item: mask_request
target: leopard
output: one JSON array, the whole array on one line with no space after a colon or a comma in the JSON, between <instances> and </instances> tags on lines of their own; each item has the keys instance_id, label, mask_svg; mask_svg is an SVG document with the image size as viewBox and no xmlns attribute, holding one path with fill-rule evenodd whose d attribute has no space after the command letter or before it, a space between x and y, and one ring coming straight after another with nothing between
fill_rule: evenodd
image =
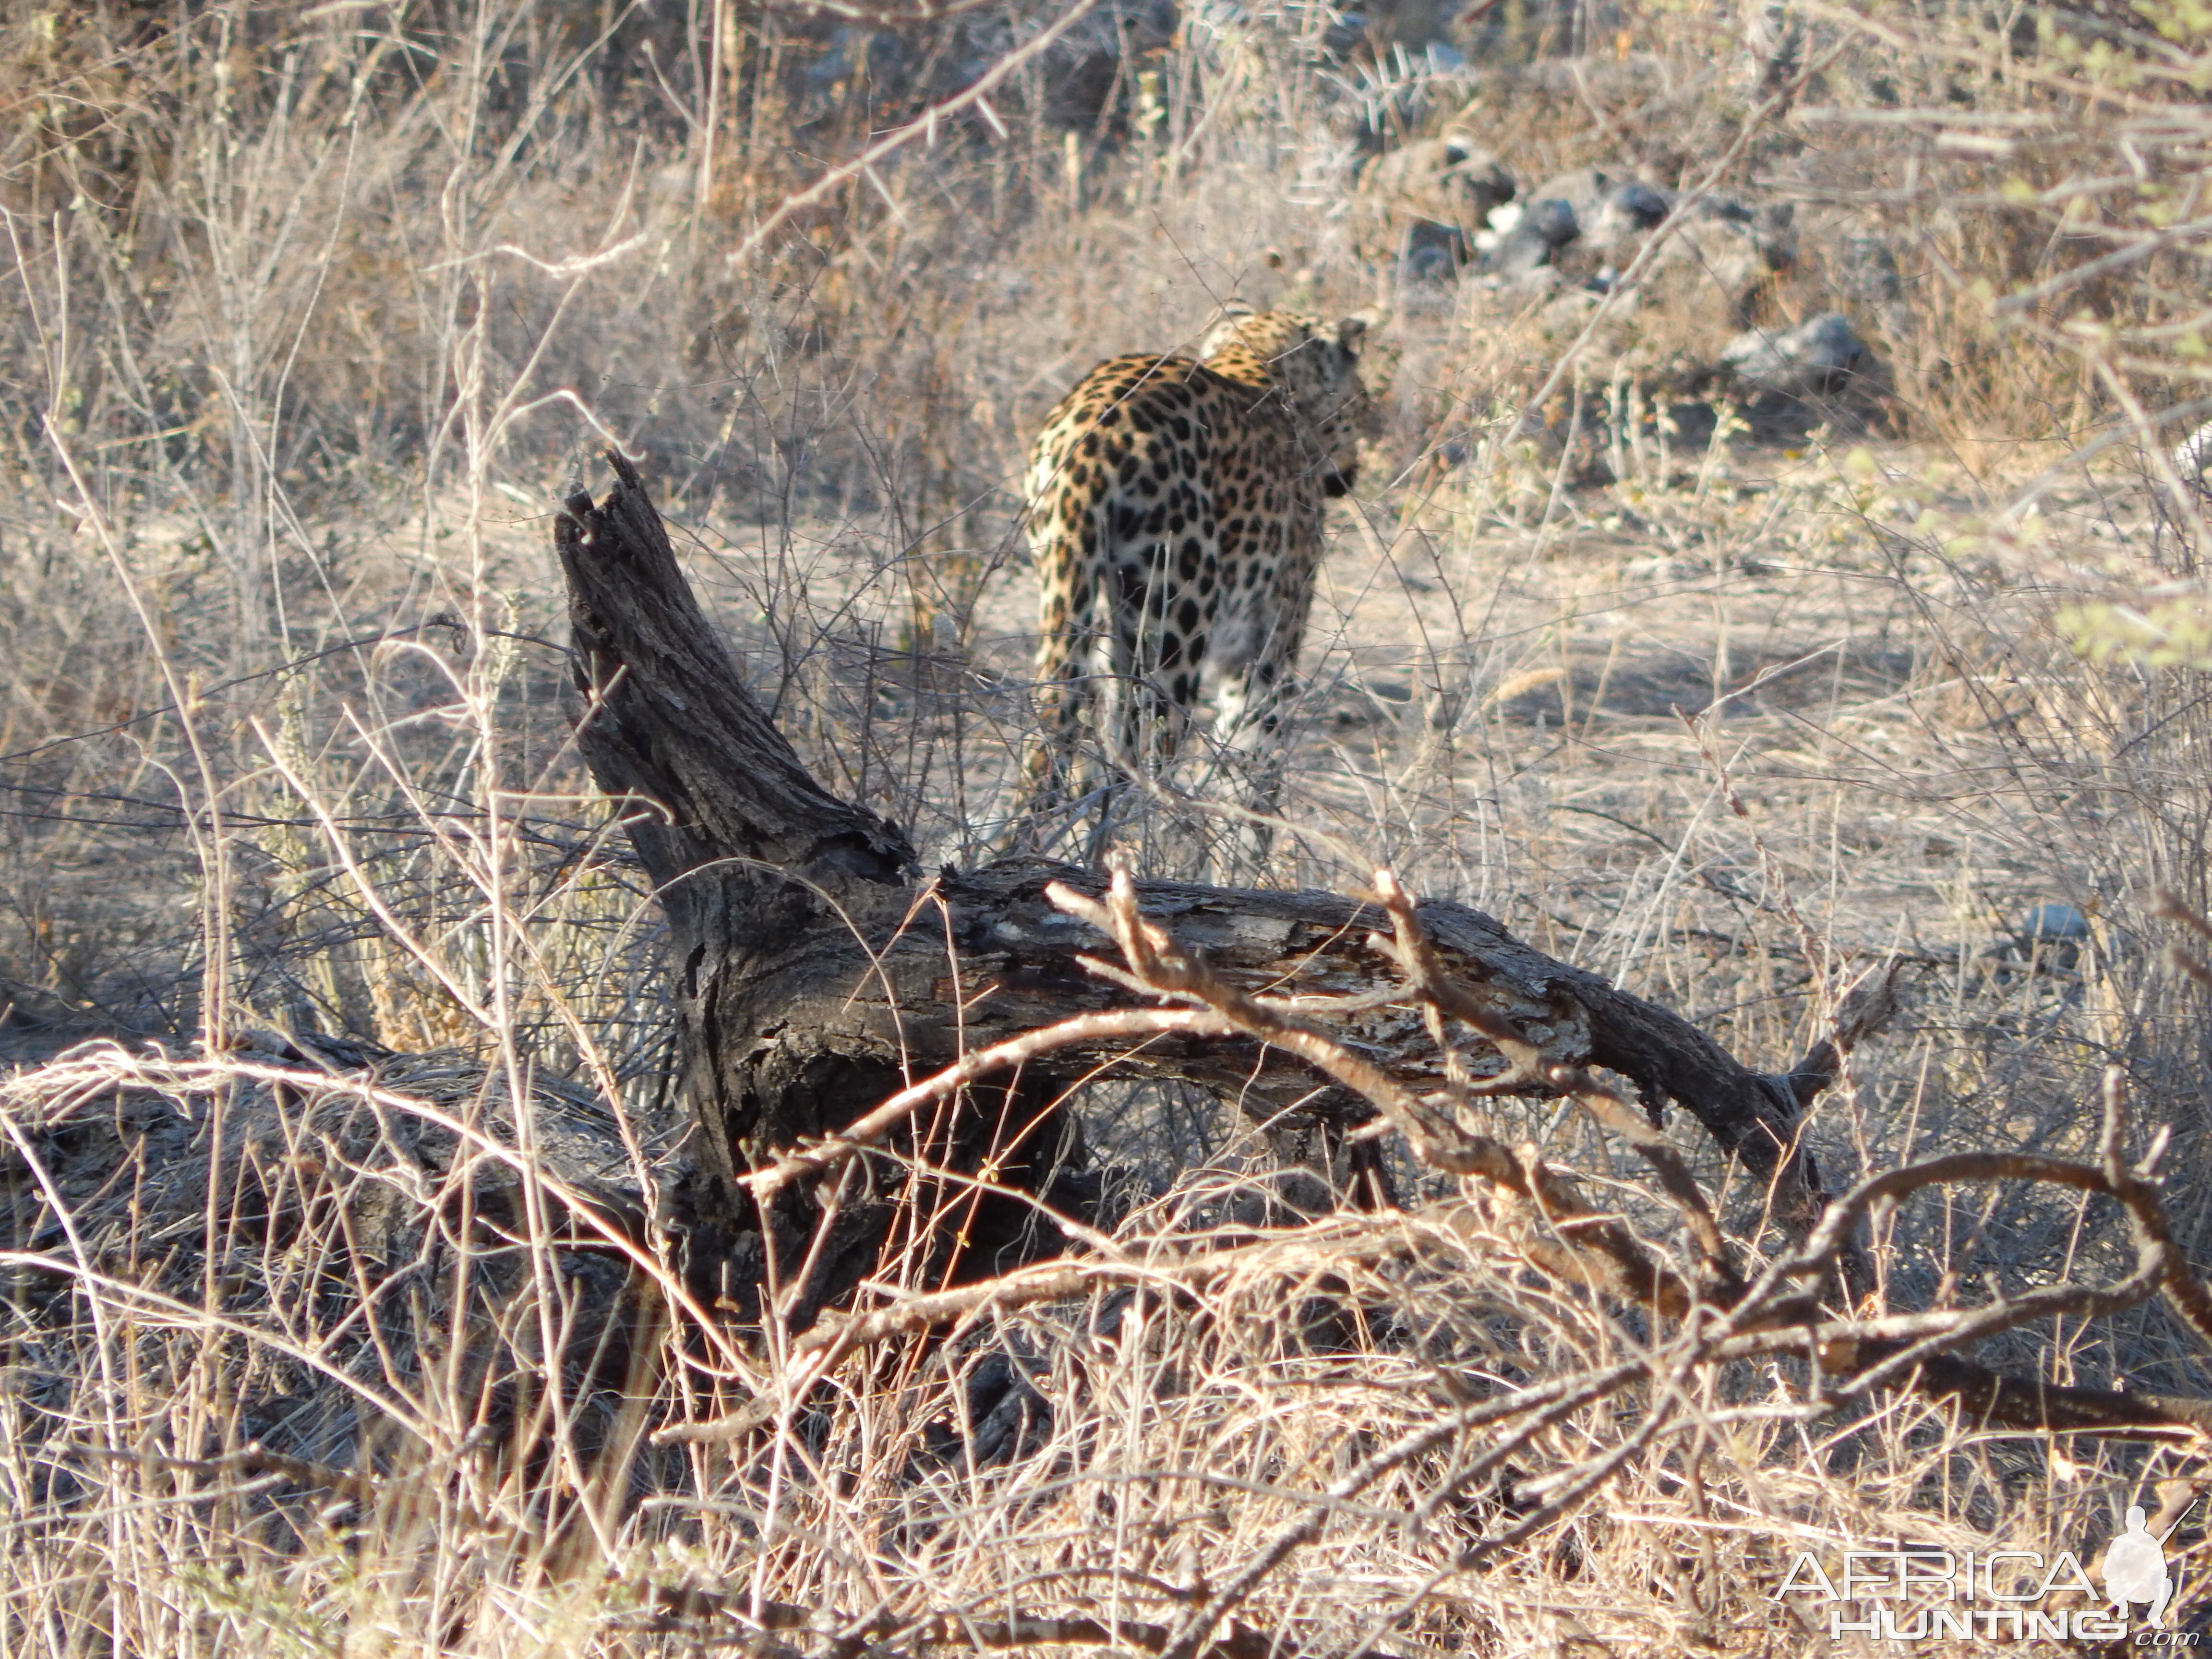
<instances>
[{"instance_id":1,"label":"leopard","mask_svg":"<svg viewBox=\"0 0 2212 1659\"><path fill-rule=\"evenodd\" d=\"M1279 742L1323 553L1326 504L1353 489L1371 398L1359 369L1373 313L1354 313L1333 325L1306 313L1229 306L1191 356L1145 351L1099 363L1050 411L1031 446L1025 485L1025 519L1041 587L1035 672L1040 720L1021 769L1031 817L1071 799L1077 753L1087 720L1107 744L1111 774L1160 773L1175 759L1197 721L1203 682L1212 677L1215 740L1255 761L1251 805L1272 812L1279 786ZM1106 674L1091 672L1103 645Z\"/></svg>"}]
</instances>

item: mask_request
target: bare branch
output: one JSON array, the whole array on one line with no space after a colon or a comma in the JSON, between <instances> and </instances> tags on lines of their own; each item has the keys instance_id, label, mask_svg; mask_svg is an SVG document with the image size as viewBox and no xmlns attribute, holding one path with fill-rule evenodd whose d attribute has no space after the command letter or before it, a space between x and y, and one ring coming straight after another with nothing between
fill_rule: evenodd
<instances>
[{"instance_id":1,"label":"bare branch","mask_svg":"<svg viewBox=\"0 0 2212 1659\"><path fill-rule=\"evenodd\" d=\"M1409 896L1387 868L1376 871L1375 888L1395 924L1395 939L1370 936L1370 942L1400 964L1420 999L1479 1033L1504 1055L1513 1073L1534 1077L1571 1097L1599 1123L1626 1139L1656 1171L1666 1196L1683 1215L1700 1250L1713 1290L1725 1298L1740 1292L1742 1284L1711 1207L1674 1148L1660 1131L1613 1090L1584 1069L1551 1061L1513 1026L1468 996L1443 974Z\"/></svg>"},{"instance_id":2,"label":"bare branch","mask_svg":"<svg viewBox=\"0 0 2212 1659\"><path fill-rule=\"evenodd\" d=\"M1069 1046L1176 1033L1195 1036L1231 1036L1237 1030L1227 1020L1201 1010L1162 1011L1131 1010L1074 1017L975 1052L933 1076L898 1092L836 1135L790 1154L768 1168L744 1178L743 1183L763 1202L792 1182L823 1174L881 1140L920 1109L994 1072L1015 1067L1039 1055Z\"/></svg>"},{"instance_id":3,"label":"bare branch","mask_svg":"<svg viewBox=\"0 0 2212 1659\"><path fill-rule=\"evenodd\" d=\"M999 60L970 86L872 144L859 155L830 170L812 185L787 197L741 240L727 258L732 264L740 264L759 248L773 233L798 215L829 198L847 184L867 175L877 165L917 138L933 138L940 122L980 103L1008 78L1073 29L1097 5L1099 0L1074 0L1064 14L1032 39Z\"/></svg>"}]
</instances>

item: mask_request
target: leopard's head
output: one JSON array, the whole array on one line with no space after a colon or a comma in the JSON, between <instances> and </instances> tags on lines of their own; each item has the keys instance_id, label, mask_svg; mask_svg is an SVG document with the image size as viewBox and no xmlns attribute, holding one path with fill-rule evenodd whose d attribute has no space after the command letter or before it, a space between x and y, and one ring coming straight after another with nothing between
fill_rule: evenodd
<instances>
[{"instance_id":1,"label":"leopard's head","mask_svg":"<svg viewBox=\"0 0 2212 1659\"><path fill-rule=\"evenodd\" d=\"M1204 338L1199 353L1202 362L1227 378L1247 384L1280 387L1297 423L1302 443L1316 459L1325 494L1334 496L1348 493L1357 475L1358 439L1369 412L1370 397L1359 373L1362 348L1372 317L1357 313L1331 326L1315 316L1288 311L1258 313L1232 304Z\"/></svg>"}]
</instances>

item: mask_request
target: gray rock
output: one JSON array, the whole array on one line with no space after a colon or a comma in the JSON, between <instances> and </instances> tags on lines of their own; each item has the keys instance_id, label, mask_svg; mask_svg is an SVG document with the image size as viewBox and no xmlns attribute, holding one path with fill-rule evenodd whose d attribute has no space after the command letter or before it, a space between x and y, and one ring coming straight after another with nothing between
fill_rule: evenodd
<instances>
[{"instance_id":1,"label":"gray rock","mask_svg":"<svg viewBox=\"0 0 2212 1659\"><path fill-rule=\"evenodd\" d=\"M1532 193L1535 198L1564 202L1573 210L1578 221L1594 219L1601 205L1626 177L1594 166L1577 168L1547 180Z\"/></svg>"},{"instance_id":2,"label":"gray rock","mask_svg":"<svg viewBox=\"0 0 2212 1659\"><path fill-rule=\"evenodd\" d=\"M1798 399L1834 395L1856 380L1871 376L1875 368L1873 356L1843 313L1830 311L1790 330L1752 329L1738 336L1721 352L1721 366L1759 390Z\"/></svg>"},{"instance_id":3,"label":"gray rock","mask_svg":"<svg viewBox=\"0 0 2212 1659\"><path fill-rule=\"evenodd\" d=\"M1413 141L1373 160L1360 173L1360 187L1366 194L1416 215L1472 229L1481 225L1491 211L1516 196L1516 181L1495 157L1464 133L1450 133L1442 137Z\"/></svg>"},{"instance_id":4,"label":"gray rock","mask_svg":"<svg viewBox=\"0 0 2212 1659\"><path fill-rule=\"evenodd\" d=\"M1471 259L1474 241L1492 211L1514 198L1516 182L1492 155L1462 132L1413 142L1373 160L1359 173L1355 203L1355 231L1363 257L1375 263L1396 262L1408 275L1449 276Z\"/></svg>"},{"instance_id":5,"label":"gray rock","mask_svg":"<svg viewBox=\"0 0 2212 1659\"><path fill-rule=\"evenodd\" d=\"M1572 205L1561 198L1540 198L1528 203L1498 246L1492 268L1506 276L1518 275L1551 264L1558 250L1577 240L1581 230Z\"/></svg>"},{"instance_id":6,"label":"gray rock","mask_svg":"<svg viewBox=\"0 0 2212 1659\"><path fill-rule=\"evenodd\" d=\"M2081 941L2090 938L2090 924L2087 916L2077 907L2063 902L2047 902L2035 906L2024 914L2017 931L2022 940L2033 942Z\"/></svg>"},{"instance_id":7,"label":"gray rock","mask_svg":"<svg viewBox=\"0 0 2212 1659\"><path fill-rule=\"evenodd\" d=\"M1632 179L1617 185L1607 192L1597 207L1593 240L1610 240L1639 235L1661 225L1673 210L1674 197L1644 182Z\"/></svg>"},{"instance_id":8,"label":"gray rock","mask_svg":"<svg viewBox=\"0 0 2212 1659\"><path fill-rule=\"evenodd\" d=\"M1510 211L1492 214L1490 234L1477 234L1475 246L1490 252L1488 270L1515 276L1561 260L1563 249L1574 246L1577 264L1598 267L1595 285L1601 290L1635 258L1646 239L1674 214L1682 199L1677 193L1627 173L1593 166L1554 176L1528 195L1527 206L1517 223L1510 222ZM1786 203L1755 208L1731 197L1701 196L1657 255L1664 267L1691 267L1719 297L1719 325L1740 329L1751 319L1753 296L1774 273L1795 264L1798 252L1794 209Z\"/></svg>"},{"instance_id":9,"label":"gray rock","mask_svg":"<svg viewBox=\"0 0 2212 1659\"><path fill-rule=\"evenodd\" d=\"M1538 198L1564 201L1574 213L1584 245L1601 254L1623 247L1662 223L1674 207L1674 194L1630 176L1595 167L1586 167L1553 178L1534 192Z\"/></svg>"},{"instance_id":10,"label":"gray rock","mask_svg":"<svg viewBox=\"0 0 2212 1659\"><path fill-rule=\"evenodd\" d=\"M2064 902L2047 902L2034 906L2024 914L2014 937L2020 956L2037 957L2062 971L2076 968L2082 947L2092 937L2089 918L2077 907Z\"/></svg>"},{"instance_id":11,"label":"gray rock","mask_svg":"<svg viewBox=\"0 0 2212 1659\"><path fill-rule=\"evenodd\" d=\"M1784 270L1796 264L1799 246L1794 203L1770 203L1753 210L1730 198L1708 198L1719 205L1724 217L1747 224L1753 242L1769 267L1775 270Z\"/></svg>"},{"instance_id":12,"label":"gray rock","mask_svg":"<svg viewBox=\"0 0 2212 1659\"><path fill-rule=\"evenodd\" d=\"M1775 273L1794 261L1796 250L1786 211L1778 220L1729 198L1705 198L1658 249L1653 275L1667 274L1660 287L1700 325L1716 331L1741 330L1753 323L1759 297Z\"/></svg>"}]
</instances>

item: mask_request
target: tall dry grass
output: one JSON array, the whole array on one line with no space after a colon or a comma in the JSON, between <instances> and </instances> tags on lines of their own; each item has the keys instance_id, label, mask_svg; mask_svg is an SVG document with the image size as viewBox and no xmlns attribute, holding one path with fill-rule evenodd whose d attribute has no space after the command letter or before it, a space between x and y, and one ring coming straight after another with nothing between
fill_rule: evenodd
<instances>
[{"instance_id":1,"label":"tall dry grass","mask_svg":"<svg viewBox=\"0 0 2212 1659\"><path fill-rule=\"evenodd\" d=\"M2199 509L2156 459L2202 392L2201 40L2073 18L1802 7L1803 85L1763 118L1733 29L1677 9L1498 9L1471 71L1429 54L1413 10L1363 46L1324 8L1190 6L1171 34L1125 9L1122 55L1039 55L994 95L773 224L787 198L1032 36L1042 15L905 27L722 6L487 4L7 9L1 182L13 289L0 356L9 491L0 1039L33 1061L9 1085L5 1650L33 1654L697 1652L792 1606L855 1624L942 1615L949 1646L1023 1617L1088 1618L1135 1647L1301 1516L1329 1523L1235 1614L1291 1650L1827 1651L1827 1636L1767 1596L1784 1550L1878 1540L2087 1552L2178 1453L1990 1436L1909 1401L1826 1418L1791 1409L1797 1377L1725 1368L1569 1413L1520 1442L1468 1431L1331 1499L1358 1460L1489 1390L1600 1366L1652 1340L1638 1322L1525 1268L1499 1227L1381 1215L1255 1231L1249 1131L1212 1102L1102 1085L1092 1121L1121 1191L1097 1292L808 1369L804 1354L705 1334L670 1281L655 1195L680 1161L653 904L568 744L550 505L610 441L639 450L754 683L823 780L898 817L937 860L981 859L1002 831L1033 614L1012 489L1036 418L1097 357L1192 338L1221 298L1370 301L1342 211L1362 132L1465 114L1528 181L1592 162L1687 181L1742 137L1723 187L1796 201L1804 255L1768 301L1781 323L1826 310L1861 278L1852 239L1881 237L1900 273L1893 301L1850 304L1894 380L1885 425L1814 433L1792 453L1667 429L1668 319L1622 318L1560 382L1604 427L1609 485L1589 489L1519 419L1581 325L1480 289L1400 284L1368 483L1334 526L1271 882L1363 882L1374 861L1689 1013L1753 1064L1784 1066L1820 1034L1856 971L1894 952L1911 963L1905 1012L1819 1109L1817 1149L1847 1176L1960 1146L2093 1152L2098 1079L2118 1065L2167 1151L2172 1207L2198 1238L2208 1027L2203 991L2166 963L2155 890L2207 906L2203 670L2078 637L2202 598ZM1880 1217L1873 1251L1895 1307L2110 1273L2125 1240L2102 1210L1997 1188ZM2056 1381L2202 1393L2194 1339L2148 1309L2006 1335L1990 1358ZM616 1108L629 1146L606 1190L637 1212L638 1259L574 1224L538 1152L559 1114L511 1109L544 1079ZM1625 1151L1571 1114L1504 1103L1498 1121L1565 1164L1631 1182ZM1201 813L1133 803L1116 836L1160 874L1208 857ZM1545 1491L1646 1435L1589 1498L1502 1554L1462 1560ZM321 1082L280 1030L436 1058ZM1200 1296L1135 1294L1148 1267L1226 1240L1246 1248ZM749 1439L656 1446L652 1432L754 1396L775 1408ZM2078 910L2085 938L2023 939L2038 905ZM830 1639L798 1628L744 1639L782 1652Z\"/></svg>"}]
</instances>

